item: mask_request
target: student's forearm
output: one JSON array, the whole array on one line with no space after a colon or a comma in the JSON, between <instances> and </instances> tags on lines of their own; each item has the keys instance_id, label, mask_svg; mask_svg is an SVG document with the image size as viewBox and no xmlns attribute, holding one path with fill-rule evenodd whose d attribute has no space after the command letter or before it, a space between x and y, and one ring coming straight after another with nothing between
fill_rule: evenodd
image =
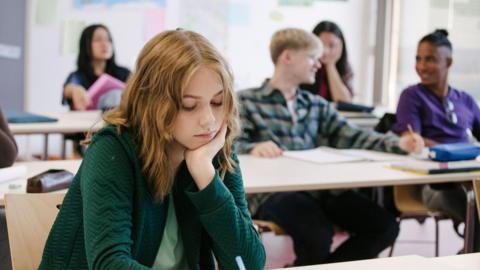
<instances>
[{"instance_id":1,"label":"student's forearm","mask_svg":"<svg viewBox=\"0 0 480 270\"><path fill-rule=\"evenodd\" d=\"M73 95L73 93L74 85L72 84L67 84L64 88L64 94L65 98L72 99Z\"/></svg>"},{"instance_id":2,"label":"student's forearm","mask_svg":"<svg viewBox=\"0 0 480 270\"><path fill-rule=\"evenodd\" d=\"M17 146L15 142L14 138L9 129L8 123L7 122L3 115L3 113L0 109L0 168L11 166L15 160L17 155Z\"/></svg>"},{"instance_id":3,"label":"student's forearm","mask_svg":"<svg viewBox=\"0 0 480 270\"><path fill-rule=\"evenodd\" d=\"M205 187L209 185L215 175L215 169L211 161L207 160L196 160L193 164L189 164L187 163L189 167L189 170L199 190L203 190Z\"/></svg>"},{"instance_id":4,"label":"student's forearm","mask_svg":"<svg viewBox=\"0 0 480 270\"><path fill-rule=\"evenodd\" d=\"M14 140L7 134L4 131L0 130L0 168L11 166L14 162L16 158L17 154L17 147Z\"/></svg>"},{"instance_id":5,"label":"student's forearm","mask_svg":"<svg viewBox=\"0 0 480 270\"><path fill-rule=\"evenodd\" d=\"M327 66L327 72L329 87L333 102L341 101L346 102L351 102L352 100L352 96L346 85L344 83L337 69L336 69L335 65L331 65Z\"/></svg>"}]
</instances>

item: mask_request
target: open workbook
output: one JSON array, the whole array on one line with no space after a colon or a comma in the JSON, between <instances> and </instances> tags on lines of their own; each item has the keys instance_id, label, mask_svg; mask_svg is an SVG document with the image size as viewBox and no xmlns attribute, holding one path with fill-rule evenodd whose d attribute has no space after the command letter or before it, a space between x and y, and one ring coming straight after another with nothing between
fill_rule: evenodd
<instances>
[{"instance_id":1,"label":"open workbook","mask_svg":"<svg viewBox=\"0 0 480 270\"><path fill-rule=\"evenodd\" d=\"M404 160L407 156L398 155L394 154L362 149L338 149L327 147L319 147L312 149L307 150L291 151L285 151L283 154L285 157L292 158L304 161L312 162L320 164L337 163L347 162L370 161L397 161Z\"/></svg>"},{"instance_id":2,"label":"open workbook","mask_svg":"<svg viewBox=\"0 0 480 270\"><path fill-rule=\"evenodd\" d=\"M391 163L391 167L395 169L403 170L417 173L428 174L433 174L450 173L459 172L480 171L480 161L476 160L455 161L451 162L439 162L427 160L410 160L408 161Z\"/></svg>"}]
</instances>

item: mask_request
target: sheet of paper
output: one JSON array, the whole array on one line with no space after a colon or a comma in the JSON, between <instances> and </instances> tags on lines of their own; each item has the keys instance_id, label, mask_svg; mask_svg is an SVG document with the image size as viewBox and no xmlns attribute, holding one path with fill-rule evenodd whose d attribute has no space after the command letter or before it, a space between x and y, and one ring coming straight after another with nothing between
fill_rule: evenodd
<instances>
[{"instance_id":1,"label":"sheet of paper","mask_svg":"<svg viewBox=\"0 0 480 270\"><path fill-rule=\"evenodd\" d=\"M341 152L334 149L323 147L313 149L309 150L293 151L286 151L282 154L286 157L292 158L305 161L318 163L321 164L334 163L347 162L351 162L365 160L364 158L356 156L342 154Z\"/></svg>"},{"instance_id":2,"label":"sheet of paper","mask_svg":"<svg viewBox=\"0 0 480 270\"><path fill-rule=\"evenodd\" d=\"M14 166L0 169L0 183L2 182L6 182L19 179L25 178L27 173L27 169L26 166L22 165L16 165Z\"/></svg>"},{"instance_id":3,"label":"sheet of paper","mask_svg":"<svg viewBox=\"0 0 480 270\"><path fill-rule=\"evenodd\" d=\"M22 49L21 47L7 44L0 43L0 57L11 59L20 59L22 53Z\"/></svg>"},{"instance_id":4,"label":"sheet of paper","mask_svg":"<svg viewBox=\"0 0 480 270\"><path fill-rule=\"evenodd\" d=\"M399 161L403 160L408 159L408 156L396 154L381 152L371 150L359 149L338 149L337 151L342 154L362 158L366 160L375 161Z\"/></svg>"}]
</instances>

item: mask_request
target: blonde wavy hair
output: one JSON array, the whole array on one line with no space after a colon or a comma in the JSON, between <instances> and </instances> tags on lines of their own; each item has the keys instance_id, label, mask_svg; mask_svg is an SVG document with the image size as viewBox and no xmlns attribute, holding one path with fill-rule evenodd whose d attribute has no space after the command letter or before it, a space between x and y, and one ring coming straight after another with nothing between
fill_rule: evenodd
<instances>
[{"instance_id":1,"label":"blonde wavy hair","mask_svg":"<svg viewBox=\"0 0 480 270\"><path fill-rule=\"evenodd\" d=\"M315 50L322 49L323 46L319 38L312 33L311 33L299 28L287 28L276 31L273 35L271 39L270 46L270 53L273 64L277 64L278 59L284 50L290 49L295 50Z\"/></svg>"},{"instance_id":2,"label":"blonde wavy hair","mask_svg":"<svg viewBox=\"0 0 480 270\"><path fill-rule=\"evenodd\" d=\"M119 107L107 113L104 118L107 123L115 125L120 133L128 129L133 135L139 157L142 163L142 171L157 200L161 200L171 191L176 173L169 163L167 147L174 142L173 133L173 126L181 106L183 92L192 75L201 67L206 67L216 72L221 78L224 90L225 121L227 125L227 132L225 144L217 156L220 171L223 178L227 170L232 173L236 164L231 158L231 151L234 139L239 132L238 111L236 96L233 89L233 75L227 62L207 39L194 32L178 29L160 33L148 42L142 50L137 61L135 70L128 82Z\"/></svg>"}]
</instances>

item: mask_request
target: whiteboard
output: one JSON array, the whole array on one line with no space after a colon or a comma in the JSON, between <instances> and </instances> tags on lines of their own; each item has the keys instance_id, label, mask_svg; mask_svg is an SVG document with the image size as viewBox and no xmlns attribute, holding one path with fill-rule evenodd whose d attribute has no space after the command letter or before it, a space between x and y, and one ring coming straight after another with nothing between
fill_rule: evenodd
<instances>
[{"instance_id":1,"label":"whiteboard","mask_svg":"<svg viewBox=\"0 0 480 270\"><path fill-rule=\"evenodd\" d=\"M369 101L373 69L373 47L375 36L376 1L362 0L331 1L305 0L201 0L139 0L135 1L121 0L28 0L26 44L26 109L34 112L68 110L60 104L63 83L69 73L76 68L76 52L66 50L65 36L71 40L75 38L72 30L66 33L65 29L74 29L82 24L103 23L111 30L114 42L117 63L133 70L136 58L148 38L147 32L152 31L152 15L162 14L161 26L155 25L156 30L181 27L199 32L208 38L228 60L234 73L236 90L257 86L273 72L273 65L270 59L269 46L271 35L277 30L287 27L296 27L311 31L320 20L332 20L339 24L347 39L347 48L354 73L354 87L357 101ZM298 5L283 5L290 4L301 3ZM78 43L78 37L73 43Z\"/></svg>"}]
</instances>

